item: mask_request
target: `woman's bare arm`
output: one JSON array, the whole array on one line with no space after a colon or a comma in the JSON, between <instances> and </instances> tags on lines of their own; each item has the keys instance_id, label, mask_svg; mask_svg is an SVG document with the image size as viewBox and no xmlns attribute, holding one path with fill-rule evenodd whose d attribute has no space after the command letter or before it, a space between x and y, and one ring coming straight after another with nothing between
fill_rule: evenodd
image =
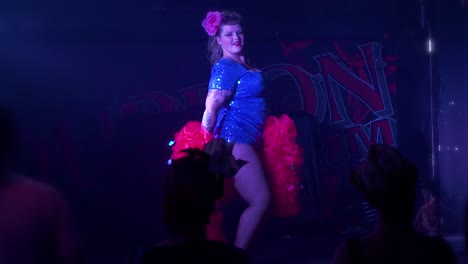
<instances>
[{"instance_id":1,"label":"woman's bare arm","mask_svg":"<svg viewBox=\"0 0 468 264\"><path fill-rule=\"evenodd\" d=\"M213 130L217 120L217 115L219 110L226 101L232 96L233 92L226 90L210 89L207 95L205 105L205 110L202 119L202 125L210 134Z\"/></svg>"}]
</instances>

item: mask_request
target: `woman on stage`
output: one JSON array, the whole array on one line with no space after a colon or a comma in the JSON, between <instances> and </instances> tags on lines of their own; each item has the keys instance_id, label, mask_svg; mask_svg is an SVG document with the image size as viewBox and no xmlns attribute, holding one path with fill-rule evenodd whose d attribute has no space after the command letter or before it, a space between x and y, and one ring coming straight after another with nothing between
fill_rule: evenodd
<instances>
[{"instance_id":1,"label":"woman on stage","mask_svg":"<svg viewBox=\"0 0 468 264\"><path fill-rule=\"evenodd\" d=\"M246 56L245 50L246 40L242 25L242 17L237 13L232 11L209 12L201 24L209 36L208 43L209 58L212 65L211 76L209 81L204 113L201 122L201 127L195 122L189 122L182 131L176 134L176 143L173 149L175 155L178 150L188 147L203 147L193 145L193 140L186 141L187 137L193 137L193 127L197 130L202 141L208 141L212 138L222 138L233 145L233 154L235 158L249 162L240 169L234 177L234 185L241 198L247 202L248 206L241 216L236 236L235 245L240 248L247 248L270 206L273 201L273 208L277 215L286 217L296 214L300 210L297 201L299 180L296 174L298 166L302 163L302 153L295 141L297 133L293 121L285 115L278 118L271 116L267 118L267 109L262 93L264 86L262 72L250 64Z\"/></svg>"}]
</instances>

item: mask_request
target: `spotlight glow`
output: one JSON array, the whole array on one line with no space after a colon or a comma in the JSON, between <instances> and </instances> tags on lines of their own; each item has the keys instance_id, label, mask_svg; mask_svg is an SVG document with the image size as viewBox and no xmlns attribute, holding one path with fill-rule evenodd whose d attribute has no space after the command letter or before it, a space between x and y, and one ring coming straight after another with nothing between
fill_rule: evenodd
<instances>
[{"instance_id":1,"label":"spotlight glow","mask_svg":"<svg viewBox=\"0 0 468 264\"><path fill-rule=\"evenodd\" d=\"M428 53L433 53L434 48L434 44L432 39L429 38L427 42L427 49Z\"/></svg>"}]
</instances>

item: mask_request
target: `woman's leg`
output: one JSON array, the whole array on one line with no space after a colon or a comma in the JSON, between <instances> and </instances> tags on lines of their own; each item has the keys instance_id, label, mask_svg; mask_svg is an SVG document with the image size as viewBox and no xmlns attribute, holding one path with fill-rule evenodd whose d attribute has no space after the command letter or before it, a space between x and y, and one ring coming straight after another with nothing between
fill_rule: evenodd
<instances>
[{"instance_id":1,"label":"woman's leg","mask_svg":"<svg viewBox=\"0 0 468 264\"><path fill-rule=\"evenodd\" d=\"M233 155L238 159L245 160L249 162L239 170L235 177L235 186L240 195L247 203L248 207L242 214L240 218L235 244L236 246L244 249L248 247L270 204L270 192L261 163L254 148L247 144L235 144L233 151Z\"/></svg>"}]
</instances>

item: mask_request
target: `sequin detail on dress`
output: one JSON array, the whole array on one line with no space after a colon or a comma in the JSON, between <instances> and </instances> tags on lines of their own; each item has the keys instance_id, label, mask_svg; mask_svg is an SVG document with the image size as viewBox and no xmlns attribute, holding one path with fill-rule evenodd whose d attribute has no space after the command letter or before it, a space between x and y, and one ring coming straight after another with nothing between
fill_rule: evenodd
<instances>
[{"instance_id":1,"label":"sequin detail on dress","mask_svg":"<svg viewBox=\"0 0 468 264\"><path fill-rule=\"evenodd\" d=\"M262 73L250 71L243 66L229 59L221 59L212 67L209 89L229 90L233 92L232 98L225 103L218 113L218 117L214 132L215 137L220 137L225 139L229 142L242 143L257 145L262 141L262 135L264 123L266 116L266 105L262 93L264 85Z\"/></svg>"}]
</instances>

